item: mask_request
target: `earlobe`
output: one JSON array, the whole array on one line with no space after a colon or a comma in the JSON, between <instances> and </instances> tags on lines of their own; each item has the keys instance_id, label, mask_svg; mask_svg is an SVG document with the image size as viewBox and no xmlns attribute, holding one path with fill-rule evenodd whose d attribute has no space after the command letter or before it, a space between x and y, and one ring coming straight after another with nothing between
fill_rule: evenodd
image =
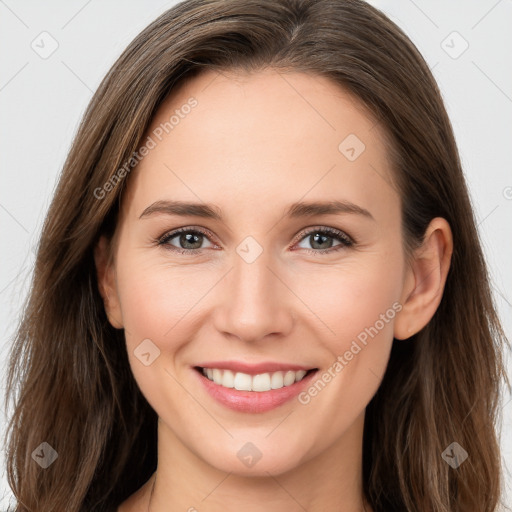
<instances>
[{"instance_id":1,"label":"earlobe","mask_svg":"<svg viewBox=\"0 0 512 512\"><path fill-rule=\"evenodd\" d=\"M395 319L394 334L395 339L407 339L425 327L434 315L441 301L450 265L453 248L452 232L448 222L443 218L437 217L431 221L426 231L423 243L415 252L410 266L407 270L401 299L402 309Z\"/></svg>"},{"instance_id":2,"label":"earlobe","mask_svg":"<svg viewBox=\"0 0 512 512\"><path fill-rule=\"evenodd\" d=\"M124 324L120 320L121 314L115 279L115 269L113 263L109 257L110 253L109 242L107 238L101 235L94 249L94 257L97 275L98 288L104 303L106 313L110 323L115 328L122 329Z\"/></svg>"}]
</instances>

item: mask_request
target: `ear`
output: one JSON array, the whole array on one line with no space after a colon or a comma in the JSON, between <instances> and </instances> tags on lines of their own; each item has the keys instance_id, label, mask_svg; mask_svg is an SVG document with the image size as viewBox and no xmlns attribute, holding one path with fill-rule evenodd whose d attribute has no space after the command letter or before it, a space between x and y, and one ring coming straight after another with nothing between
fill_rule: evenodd
<instances>
[{"instance_id":1,"label":"ear","mask_svg":"<svg viewBox=\"0 0 512 512\"><path fill-rule=\"evenodd\" d=\"M94 248L94 257L97 274L98 286L100 293L103 299L106 313L110 323L115 329L122 329L123 327L121 311L116 282L115 267L110 255L109 241L103 234Z\"/></svg>"},{"instance_id":2,"label":"ear","mask_svg":"<svg viewBox=\"0 0 512 512\"><path fill-rule=\"evenodd\" d=\"M441 301L453 251L453 242L451 228L445 218L436 217L430 223L426 231L423 243L414 253L413 260L407 270L401 299L402 309L395 317L394 334L395 339L406 339L418 332L431 320Z\"/></svg>"}]
</instances>

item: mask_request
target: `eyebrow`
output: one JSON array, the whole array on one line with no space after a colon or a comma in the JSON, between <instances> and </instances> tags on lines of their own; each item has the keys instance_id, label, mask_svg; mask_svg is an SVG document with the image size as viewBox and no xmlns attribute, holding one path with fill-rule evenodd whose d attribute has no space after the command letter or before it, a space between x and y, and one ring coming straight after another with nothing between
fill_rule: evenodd
<instances>
[{"instance_id":1,"label":"eyebrow","mask_svg":"<svg viewBox=\"0 0 512 512\"><path fill-rule=\"evenodd\" d=\"M189 216L212 219L221 221L223 220L221 209L217 206L213 204L188 202L171 200L161 200L155 202L146 208L139 217L139 219L150 216L154 214L162 214L182 216ZM376 221L369 211L355 204L348 201L342 201L334 200L332 201L298 202L291 204L285 212L284 216L290 218L295 218L308 217L317 215L336 214L357 214Z\"/></svg>"}]
</instances>

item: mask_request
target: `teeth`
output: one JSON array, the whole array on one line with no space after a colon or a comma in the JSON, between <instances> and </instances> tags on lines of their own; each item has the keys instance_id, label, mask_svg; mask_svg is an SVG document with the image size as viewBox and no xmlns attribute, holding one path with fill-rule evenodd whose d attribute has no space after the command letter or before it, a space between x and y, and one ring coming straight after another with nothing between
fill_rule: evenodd
<instances>
[{"instance_id":1,"label":"teeth","mask_svg":"<svg viewBox=\"0 0 512 512\"><path fill-rule=\"evenodd\" d=\"M283 387L288 386L303 379L307 372L305 370L295 371L281 371L252 375L239 372L235 374L230 370L203 368L202 371L207 378L217 384L227 388L234 388L238 390L261 392L269 391L272 389L279 389Z\"/></svg>"},{"instance_id":2,"label":"teeth","mask_svg":"<svg viewBox=\"0 0 512 512\"><path fill-rule=\"evenodd\" d=\"M295 381L295 372L293 371L288 371L284 376L283 380L284 382L284 386L288 386L294 383Z\"/></svg>"},{"instance_id":3,"label":"teeth","mask_svg":"<svg viewBox=\"0 0 512 512\"><path fill-rule=\"evenodd\" d=\"M306 375L307 371L303 370L302 370L295 372L295 381L297 382L301 380Z\"/></svg>"},{"instance_id":4,"label":"teeth","mask_svg":"<svg viewBox=\"0 0 512 512\"><path fill-rule=\"evenodd\" d=\"M269 372L264 374L259 374L252 377L252 383L251 390L260 392L267 391L271 389L271 384L270 386L271 381Z\"/></svg>"},{"instance_id":5,"label":"teeth","mask_svg":"<svg viewBox=\"0 0 512 512\"><path fill-rule=\"evenodd\" d=\"M279 371L274 373L273 373L271 377L271 388L274 389L278 389L284 386L283 378L283 372Z\"/></svg>"},{"instance_id":6,"label":"teeth","mask_svg":"<svg viewBox=\"0 0 512 512\"><path fill-rule=\"evenodd\" d=\"M252 391L252 378L250 375L242 373L236 373L234 380L234 385L235 389L240 390Z\"/></svg>"},{"instance_id":7,"label":"teeth","mask_svg":"<svg viewBox=\"0 0 512 512\"><path fill-rule=\"evenodd\" d=\"M222 383L222 374L221 370L217 369L213 369L213 381L217 384L221 385Z\"/></svg>"},{"instance_id":8,"label":"teeth","mask_svg":"<svg viewBox=\"0 0 512 512\"><path fill-rule=\"evenodd\" d=\"M222 381L221 385L228 388L234 388L234 380L235 376L232 371L228 370L224 370L223 375Z\"/></svg>"}]
</instances>

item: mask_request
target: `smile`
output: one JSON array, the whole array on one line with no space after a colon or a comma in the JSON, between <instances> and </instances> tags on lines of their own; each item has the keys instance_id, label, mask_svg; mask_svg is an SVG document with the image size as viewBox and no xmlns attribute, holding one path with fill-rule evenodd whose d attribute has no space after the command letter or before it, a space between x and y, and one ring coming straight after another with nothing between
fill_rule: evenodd
<instances>
[{"instance_id":1,"label":"smile","mask_svg":"<svg viewBox=\"0 0 512 512\"><path fill-rule=\"evenodd\" d=\"M244 391L264 392L289 386L302 380L307 374L307 370L291 371L278 371L270 373L264 373L252 375L246 373L214 368L201 368L203 375L216 384L228 388L233 388L237 390Z\"/></svg>"},{"instance_id":2,"label":"smile","mask_svg":"<svg viewBox=\"0 0 512 512\"><path fill-rule=\"evenodd\" d=\"M276 363L247 364L239 362L210 362L193 367L194 373L199 379L201 385L208 395L221 405L238 412L247 413L263 413L281 406L295 398L303 389L309 385L314 376L318 372L318 368L309 369L297 365Z\"/></svg>"}]
</instances>

